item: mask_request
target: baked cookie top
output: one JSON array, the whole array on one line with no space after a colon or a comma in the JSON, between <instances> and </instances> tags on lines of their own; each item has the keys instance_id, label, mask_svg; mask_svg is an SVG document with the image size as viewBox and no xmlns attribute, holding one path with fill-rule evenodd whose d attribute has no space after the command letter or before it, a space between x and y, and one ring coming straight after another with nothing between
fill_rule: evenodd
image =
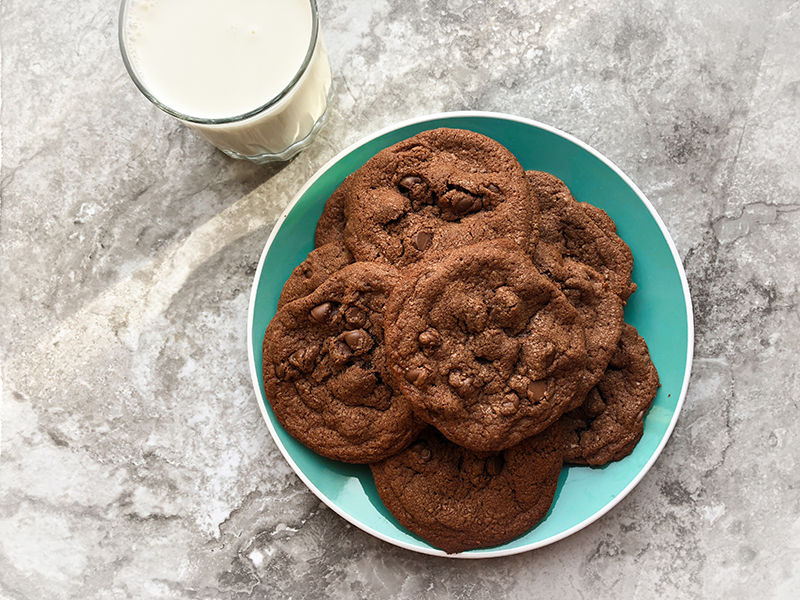
<instances>
[{"instance_id":1,"label":"baked cookie top","mask_svg":"<svg viewBox=\"0 0 800 600\"><path fill-rule=\"evenodd\" d=\"M589 393L582 406L565 414L561 420L565 436L565 461L574 464L586 464L597 466L621 459L629 455L642 436L644 425L643 420L655 397L659 386L659 377L650 356L646 343L633 326L624 323L620 341L601 380Z\"/></svg>"},{"instance_id":2,"label":"baked cookie top","mask_svg":"<svg viewBox=\"0 0 800 600\"><path fill-rule=\"evenodd\" d=\"M465 130L437 129L424 132L381 151L356 172L345 200L345 243L358 261L376 261L404 267L437 253L489 239L507 238L526 249L533 247L538 237L535 213L535 199L530 198L523 168L506 148L486 136Z\"/></svg>"},{"instance_id":3,"label":"baked cookie top","mask_svg":"<svg viewBox=\"0 0 800 600\"><path fill-rule=\"evenodd\" d=\"M288 303L279 309L267 328L263 344L263 368L265 392L281 425L294 437L313 450L326 457L352 463L366 463L379 460L400 450L412 440L420 428L405 397L395 388L387 370L384 340L384 306L391 291L400 281L400 274L391 266L368 263L356 263L347 266L332 275L311 294Z\"/></svg>"},{"instance_id":4,"label":"baked cookie top","mask_svg":"<svg viewBox=\"0 0 800 600\"><path fill-rule=\"evenodd\" d=\"M623 301L613 290L609 282L588 265L569 259L564 259L555 247L545 242L539 242L534 258L534 263L541 273L545 275L559 287L572 306L576 308L583 320L587 355L586 370L580 388L570 405L570 410L581 405L588 391L600 381L613 354L616 350L621 335L624 316Z\"/></svg>"},{"instance_id":5,"label":"baked cookie top","mask_svg":"<svg viewBox=\"0 0 800 600\"><path fill-rule=\"evenodd\" d=\"M537 198L540 211L540 221L539 240L557 248L562 256L588 265L609 281L613 291L625 302L637 288L631 281L633 258L629 247L613 233L614 239L609 236L608 224L599 212L593 211L591 217L586 211L584 206L576 201L565 184L558 178L548 173L528 170L526 174L532 194Z\"/></svg>"},{"instance_id":6,"label":"baked cookie top","mask_svg":"<svg viewBox=\"0 0 800 600\"><path fill-rule=\"evenodd\" d=\"M596 223L622 255L626 256L630 255L632 261L632 254L629 246L617 233L617 226L613 219L603 210L587 202L579 202L581 207L592 220ZM629 296L636 291L637 287L636 283L630 283Z\"/></svg>"},{"instance_id":7,"label":"baked cookie top","mask_svg":"<svg viewBox=\"0 0 800 600\"><path fill-rule=\"evenodd\" d=\"M371 466L379 496L389 510L401 524L433 545L450 553L502 544L528 531L546 515L554 497L562 464L563 442L558 424L499 453L476 453L452 443L432 428L427 428L405 451Z\"/></svg>"},{"instance_id":8,"label":"baked cookie top","mask_svg":"<svg viewBox=\"0 0 800 600\"><path fill-rule=\"evenodd\" d=\"M547 427L565 411L577 392L586 369L586 354L582 319L556 286L538 272L527 255L508 240L496 240L453 250L436 262L420 263L393 293L386 308L387 330L386 343L391 371L420 418L438 428L450 440L472 450L496 451L509 447Z\"/></svg>"},{"instance_id":9,"label":"baked cookie top","mask_svg":"<svg viewBox=\"0 0 800 600\"><path fill-rule=\"evenodd\" d=\"M342 242L332 242L319 247L312 251L302 263L296 267L284 285L276 307L281 308L284 304L305 296L313 291L333 274L345 266L354 262L354 258Z\"/></svg>"}]
</instances>

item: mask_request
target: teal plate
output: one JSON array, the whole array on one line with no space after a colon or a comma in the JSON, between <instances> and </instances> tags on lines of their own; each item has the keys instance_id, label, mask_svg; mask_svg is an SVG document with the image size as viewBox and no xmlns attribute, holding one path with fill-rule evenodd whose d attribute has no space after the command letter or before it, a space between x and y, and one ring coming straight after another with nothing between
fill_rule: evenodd
<instances>
[{"instance_id":1,"label":"teal plate","mask_svg":"<svg viewBox=\"0 0 800 600\"><path fill-rule=\"evenodd\" d=\"M251 295L248 325L248 348L252 379L262 414L279 449L299 477L329 507L362 530L396 545L425 554L448 556L401 526L382 505L368 467L337 462L321 457L292 438L277 421L262 387L262 341L267 325L276 312L277 301L285 280L314 247L314 231L325 202L347 175L355 171L380 150L425 130L442 127L472 130L495 139L514 153L525 169L545 170L564 180L578 201L587 201L605 210L616 221L619 235L630 245L634 258L633 280L640 287L625 307L625 320L636 327L648 345L662 384L646 418L643 437L630 456L600 468L570 466L563 469L553 505L544 520L527 533L503 545L451 555L460 558L481 558L515 554L550 544L577 531L604 515L635 487L656 460L674 428L689 383L694 336L691 301L685 273L671 237L654 208L628 177L602 155L578 140L551 127L521 118L486 112L443 113L416 119L384 129L351 146L326 164L295 196L273 229L260 260Z\"/></svg>"}]
</instances>

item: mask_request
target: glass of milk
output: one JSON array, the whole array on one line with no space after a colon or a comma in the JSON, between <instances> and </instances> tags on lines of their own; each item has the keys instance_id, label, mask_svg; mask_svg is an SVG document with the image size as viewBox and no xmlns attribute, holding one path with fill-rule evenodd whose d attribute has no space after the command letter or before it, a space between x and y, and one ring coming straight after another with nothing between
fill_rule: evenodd
<instances>
[{"instance_id":1,"label":"glass of milk","mask_svg":"<svg viewBox=\"0 0 800 600\"><path fill-rule=\"evenodd\" d=\"M289 159L308 146L325 122L333 91L329 61L320 30L316 0L123 0L120 11L119 38L123 61L133 81L146 97L163 111L180 120L229 156L261 163Z\"/></svg>"}]
</instances>

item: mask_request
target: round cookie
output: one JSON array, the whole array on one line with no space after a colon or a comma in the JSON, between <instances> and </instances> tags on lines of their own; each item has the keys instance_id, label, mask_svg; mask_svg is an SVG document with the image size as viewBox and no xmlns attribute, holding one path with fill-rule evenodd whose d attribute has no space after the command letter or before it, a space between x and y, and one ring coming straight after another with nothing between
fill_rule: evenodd
<instances>
[{"instance_id":1,"label":"round cookie","mask_svg":"<svg viewBox=\"0 0 800 600\"><path fill-rule=\"evenodd\" d=\"M608 281L587 265L568 259L563 259L559 251L553 246L545 242L539 242L534 258L534 263L541 273L557 284L569 302L577 309L583 320L587 354L587 366L580 388L580 392L576 394L568 409L574 409L581 405L588 391L600 381L613 354L616 350L622 331L624 315L623 303L619 296L614 293Z\"/></svg>"},{"instance_id":2,"label":"round cookie","mask_svg":"<svg viewBox=\"0 0 800 600\"><path fill-rule=\"evenodd\" d=\"M311 294L286 304L278 311L268 326L263 343L263 369L265 392L281 425L297 440L323 456L351 463L370 463L389 456L405 447L422 427L414 416L408 401L394 386L387 370L384 340L384 306L391 291L400 281L400 274L390 266L371 263L356 263L347 266L331 276Z\"/></svg>"},{"instance_id":3,"label":"round cookie","mask_svg":"<svg viewBox=\"0 0 800 600\"><path fill-rule=\"evenodd\" d=\"M333 242L319 247L312 251L304 261L294 269L292 274L285 283L278 301L277 307L281 308L284 304L305 296L311 293L333 274L345 266L354 262L353 256L341 242L337 243Z\"/></svg>"},{"instance_id":4,"label":"round cookie","mask_svg":"<svg viewBox=\"0 0 800 600\"><path fill-rule=\"evenodd\" d=\"M439 261L415 265L415 273L395 289L386 308L388 357L391 371L421 419L433 425L453 442L475 451L495 451L505 449L542 430L559 418L580 388L585 371L586 354L582 319L556 286L538 272L527 255L508 240L496 240L453 250Z\"/></svg>"},{"instance_id":5,"label":"round cookie","mask_svg":"<svg viewBox=\"0 0 800 600\"><path fill-rule=\"evenodd\" d=\"M402 452L371 466L379 496L389 510L401 524L433 545L449 553L494 546L509 541L533 528L547 513L554 498L562 465L563 443L560 428L557 423L543 432L499 453L476 453L452 443L432 428L425 429L418 439Z\"/></svg>"},{"instance_id":6,"label":"round cookie","mask_svg":"<svg viewBox=\"0 0 800 600\"><path fill-rule=\"evenodd\" d=\"M539 240L557 248L562 256L586 264L608 280L613 290L624 302L637 289L631 280L633 265L633 258L628 246L611 239L604 230L584 209L574 198L565 184L550 173L535 171L526 172L532 194L537 198L540 211Z\"/></svg>"},{"instance_id":7,"label":"round cookie","mask_svg":"<svg viewBox=\"0 0 800 600\"><path fill-rule=\"evenodd\" d=\"M496 141L475 132L451 129L438 129L424 132L381 151L356 172L345 202L345 242L357 260L389 263L402 268L440 252L490 239L507 238L526 249L532 248L538 237L535 215L535 199L531 199L523 168L512 154Z\"/></svg>"},{"instance_id":8,"label":"round cookie","mask_svg":"<svg viewBox=\"0 0 800 600\"><path fill-rule=\"evenodd\" d=\"M622 335L617 348L602 379L589 393L582 406L565 414L560 421L564 430L565 440L565 461L572 464L585 464L597 466L621 459L630 454L643 435L643 420L656 395L659 385L659 378L648 351L647 345L633 326L624 323Z\"/></svg>"},{"instance_id":9,"label":"round cookie","mask_svg":"<svg viewBox=\"0 0 800 600\"><path fill-rule=\"evenodd\" d=\"M350 187L353 177L351 173L342 183L327 200L317 224L315 232L315 247L318 248L330 243L344 243L345 216L344 211L345 198L349 192Z\"/></svg>"}]
</instances>

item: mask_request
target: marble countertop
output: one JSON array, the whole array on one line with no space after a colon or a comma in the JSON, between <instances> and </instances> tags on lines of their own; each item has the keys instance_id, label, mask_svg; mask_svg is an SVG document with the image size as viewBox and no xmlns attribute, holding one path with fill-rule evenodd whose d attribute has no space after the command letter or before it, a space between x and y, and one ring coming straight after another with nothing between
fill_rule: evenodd
<instances>
[{"instance_id":1,"label":"marble countertop","mask_svg":"<svg viewBox=\"0 0 800 600\"><path fill-rule=\"evenodd\" d=\"M313 146L288 164L261 166L230 159L146 102L127 76L117 47L117 3L2 0L0 4L0 79L2 171L0 178L0 432L0 599L267 598L346 599L707 598L794 598L800 585L799 269L800 249L800 3L783 0L572 1L319 0L337 95L329 122ZM600 520L556 544L515 556L473 561L424 556L387 544L348 524L319 501L289 469L261 417L248 370L246 331L249 293L260 254L278 215L307 179L344 147L385 126L424 114L457 110L495 111L531 118L568 132L602 152L630 176L655 206L673 236L688 275L695 311L695 359L690 388L676 429L656 464L631 494Z\"/></svg>"}]
</instances>

